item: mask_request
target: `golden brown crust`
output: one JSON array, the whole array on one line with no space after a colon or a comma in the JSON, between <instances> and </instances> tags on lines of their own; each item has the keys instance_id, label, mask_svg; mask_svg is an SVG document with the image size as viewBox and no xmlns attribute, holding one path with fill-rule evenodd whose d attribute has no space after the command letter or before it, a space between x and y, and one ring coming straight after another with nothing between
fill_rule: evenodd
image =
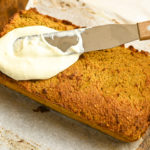
<instances>
[{"instance_id":1,"label":"golden brown crust","mask_svg":"<svg viewBox=\"0 0 150 150\"><path fill-rule=\"evenodd\" d=\"M51 25L44 24L41 22L40 21L41 18L45 24L46 21L43 19L50 20L52 24L53 23L52 25L54 25L54 29L59 30L61 31L62 29L60 28L66 29L64 30L69 30L77 28L81 28L80 27L75 25L68 21L64 20L60 20L50 16L46 15L42 15L34 8L29 9L31 10L25 11L27 10L22 10L15 14L14 15L14 16L10 18L8 24L7 23L0 34L0 37L7 33L8 32L15 28L20 27L28 26L28 23L31 25L38 25L39 21L40 23L40 25L49 26ZM20 21L22 21L22 22L17 24L16 21L19 21L16 19L25 19ZM32 22L28 22L29 21L30 17L32 18ZM59 26L59 24L63 26L64 27ZM25 18L28 16L29 18Z\"/></svg>"},{"instance_id":2,"label":"golden brown crust","mask_svg":"<svg viewBox=\"0 0 150 150\"><path fill-rule=\"evenodd\" d=\"M16 81L8 77L2 73L0 73L0 83L1 83L17 91L66 115L89 125L114 137L123 141L130 142L139 139L147 129L150 123L150 58L148 54L144 52L139 52L132 48L117 47L115 48L101 51L97 51L83 54L77 62L67 69L53 78L46 80L24 81ZM32 25L44 25L59 30L70 30L78 27L70 23L52 18L52 17L41 15L33 9L28 11L23 11L15 15L11 22L4 29L0 35L3 35L14 28Z\"/></svg>"}]
</instances>

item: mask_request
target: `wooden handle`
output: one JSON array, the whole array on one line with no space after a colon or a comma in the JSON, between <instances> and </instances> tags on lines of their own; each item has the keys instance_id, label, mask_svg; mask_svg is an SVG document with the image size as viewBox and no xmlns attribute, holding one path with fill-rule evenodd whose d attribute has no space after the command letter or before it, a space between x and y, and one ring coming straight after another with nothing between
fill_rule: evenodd
<instances>
[{"instance_id":1,"label":"wooden handle","mask_svg":"<svg viewBox=\"0 0 150 150\"><path fill-rule=\"evenodd\" d=\"M138 27L139 31L140 40L146 40L150 39L150 21L145 21L147 22L138 23Z\"/></svg>"}]
</instances>

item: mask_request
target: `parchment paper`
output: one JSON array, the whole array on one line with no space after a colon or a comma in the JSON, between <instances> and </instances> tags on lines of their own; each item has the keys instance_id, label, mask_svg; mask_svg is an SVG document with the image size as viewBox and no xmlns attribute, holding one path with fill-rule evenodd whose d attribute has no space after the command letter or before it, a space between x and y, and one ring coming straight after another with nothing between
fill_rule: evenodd
<instances>
[{"instance_id":1,"label":"parchment paper","mask_svg":"<svg viewBox=\"0 0 150 150\"><path fill-rule=\"evenodd\" d=\"M136 150L136 149L142 141L142 139L136 142L130 143L126 143L120 142L116 140L111 137L78 122L68 118L54 111L50 110L42 113L40 109L36 109L40 104L3 86L0 86L0 133L0 150L19 150L26 149L28 150L33 149L48 150L46 149L55 150ZM69 20L78 25L83 26L92 26L101 24L112 23L120 23L133 22L137 21L134 17L127 20L120 16L124 16L124 12L122 10L119 15L110 8L112 0L93 0L95 1L87 0L86 1L76 0L30 0L27 6L27 10L31 7L36 7L41 13L56 17L57 18ZM150 45L143 43L139 46L139 42L137 42L139 49L143 49L142 45L148 49ZM113 0L114 11L119 5L117 0ZM120 2L124 2L124 7L130 6L123 0ZM138 2L140 0L135 0ZM127 45L131 45L132 43Z\"/></svg>"},{"instance_id":2,"label":"parchment paper","mask_svg":"<svg viewBox=\"0 0 150 150\"><path fill-rule=\"evenodd\" d=\"M50 15L60 19L65 19L70 21L77 25L81 26L85 26L89 27L99 25L110 24L119 23L123 24L125 23L127 24L141 22L145 21L150 20L150 11L149 7L150 5L150 1L148 0L95 0L29 0L29 2L26 8L28 9L31 7L36 7L41 13ZM136 49L149 51L150 53L150 40L146 41L136 41L126 44L126 47L133 45Z\"/></svg>"}]
</instances>

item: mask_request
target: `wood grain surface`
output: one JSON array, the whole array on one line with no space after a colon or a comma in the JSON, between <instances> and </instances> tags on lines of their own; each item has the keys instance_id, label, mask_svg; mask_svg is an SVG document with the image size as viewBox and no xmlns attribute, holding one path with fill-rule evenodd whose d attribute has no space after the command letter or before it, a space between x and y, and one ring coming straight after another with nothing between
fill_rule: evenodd
<instances>
[{"instance_id":1,"label":"wood grain surface","mask_svg":"<svg viewBox=\"0 0 150 150\"><path fill-rule=\"evenodd\" d=\"M28 0L0 0L0 30L2 30L2 28L8 21L11 16L18 11L25 8L26 5Z\"/></svg>"},{"instance_id":2,"label":"wood grain surface","mask_svg":"<svg viewBox=\"0 0 150 150\"><path fill-rule=\"evenodd\" d=\"M12 15L18 11L25 8L26 4L28 0L0 0L0 31L1 31L4 25L8 22L9 18L11 18ZM144 138L143 136L144 140L142 144L141 144L137 150L150 150L150 128L145 135L144 134Z\"/></svg>"}]
</instances>

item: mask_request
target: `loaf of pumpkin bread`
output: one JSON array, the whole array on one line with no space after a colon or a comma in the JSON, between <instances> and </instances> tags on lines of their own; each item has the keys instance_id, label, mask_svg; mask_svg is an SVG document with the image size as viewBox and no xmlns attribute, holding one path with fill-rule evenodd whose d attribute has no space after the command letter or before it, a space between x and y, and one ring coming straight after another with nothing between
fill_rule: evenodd
<instances>
[{"instance_id":1,"label":"loaf of pumpkin bread","mask_svg":"<svg viewBox=\"0 0 150 150\"><path fill-rule=\"evenodd\" d=\"M122 46L110 49L86 53L81 55L79 60L69 68L55 76L47 80L38 80L16 81L2 73L0 73L0 83L29 97L47 106L72 118L80 121L90 126L121 140L127 142L138 140L146 131L150 123L150 58L148 53L144 52L139 52L132 47L126 48ZM39 25L47 26L47 27L62 31L63 30L71 30L79 27L67 21L56 19L48 16L42 15L34 9L24 10L16 14L4 28L0 35L1 36L14 29L20 27Z\"/></svg>"}]
</instances>

